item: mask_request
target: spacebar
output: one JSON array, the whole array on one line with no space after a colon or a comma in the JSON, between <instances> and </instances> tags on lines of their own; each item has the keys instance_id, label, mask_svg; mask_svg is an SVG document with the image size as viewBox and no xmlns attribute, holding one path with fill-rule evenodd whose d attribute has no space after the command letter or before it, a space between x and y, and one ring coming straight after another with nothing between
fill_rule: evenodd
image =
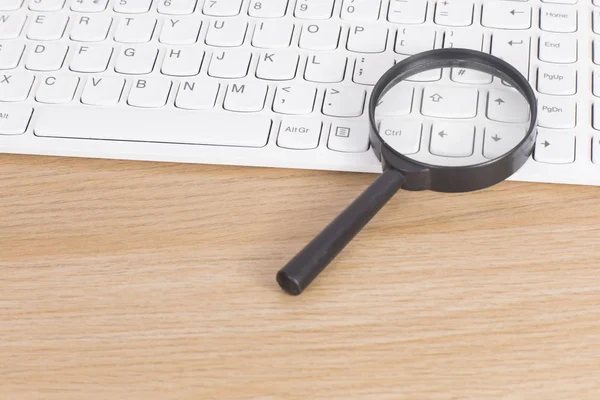
<instances>
[{"instance_id":1,"label":"spacebar","mask_svg":"<svg viewBox=\"0 0 600 400\"><path fill-rule=\"evenodd\" d=\"M56 108L39 110L34 129L34 135L43 137L93 139L169 143L255 147L261 147L267 144L271 126L271 119L264 116L239 114L230 116L172 110L116 109L83 108L72 108L66 109Z\"/></svg>"}]
</instances>

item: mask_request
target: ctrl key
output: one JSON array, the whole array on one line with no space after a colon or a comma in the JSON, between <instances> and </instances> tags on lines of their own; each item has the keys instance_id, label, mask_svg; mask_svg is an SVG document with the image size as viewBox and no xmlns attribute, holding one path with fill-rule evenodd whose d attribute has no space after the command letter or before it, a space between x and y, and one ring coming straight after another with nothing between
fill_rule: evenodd
<instances>
[{"instance_id":1,"label":"ctrl key","mask_svg":"<svg viewBox=\"0 0 600 400\"><path fill-rule=\"evenodd\" d=\"M0 135L19 135L25 132L29 124L33 112L33 108L20 105L8 104L0 104Z\"/></svg>"}]
</instances>

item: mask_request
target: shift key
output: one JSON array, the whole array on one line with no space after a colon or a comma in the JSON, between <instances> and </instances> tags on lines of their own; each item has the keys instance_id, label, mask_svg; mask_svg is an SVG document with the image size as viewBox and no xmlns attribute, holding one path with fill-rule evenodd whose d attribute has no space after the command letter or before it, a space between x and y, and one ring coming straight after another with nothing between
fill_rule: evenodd
<instances>
[{"instance_id":1,"label":"shift key","mask_svg":"<svg viewBox=\"0 0 600 400\"><path fill-rule=\"evenodd\" d=\"M33 111L32 107L10 104L4 104L0 103L0 135L19 135L25 132L29 124Z\"/></svg>"}]
</instances>

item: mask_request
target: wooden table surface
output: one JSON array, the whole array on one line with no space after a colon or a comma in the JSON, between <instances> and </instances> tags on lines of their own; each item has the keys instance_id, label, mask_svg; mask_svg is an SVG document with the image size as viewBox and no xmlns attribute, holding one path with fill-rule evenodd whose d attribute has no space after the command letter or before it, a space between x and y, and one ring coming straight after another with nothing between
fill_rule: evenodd
<instances>
[{"instance_id":1,"label":"wooden table surface","mask_svg":"<svg viewBox=\"0 0 600 400\"><path fill-rule=\"evenodd\" d=\"M281 291L275 281L275 272L371 182L372 175L309 171L0 155L0 399L200 399L204 400L289 399L599 399L600 395L600 188L508 182L484 191L458 195L400 192L302 296L292 298Z\"/></svg>"}]
</instances>

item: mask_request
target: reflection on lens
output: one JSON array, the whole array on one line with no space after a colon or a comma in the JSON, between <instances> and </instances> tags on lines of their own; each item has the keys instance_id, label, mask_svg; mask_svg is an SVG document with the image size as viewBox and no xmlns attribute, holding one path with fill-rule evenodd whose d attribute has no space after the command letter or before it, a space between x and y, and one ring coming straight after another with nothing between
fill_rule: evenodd
<instances>
[{"instance_id":1,"label":"reflection on lens","mask_svg":"<svg viewBox=\"0 0 600 400\"><path fill-rule=\"evenodd\" d=\"M455 69L438 69L420 74L421 77L438 76L434 81L406 79L390 88L379 101L376 110L376 117L381 138L397 152L417 162L437 166L469 166L484 163L504 156L518 146L526 136L530 120L529 106L526 99L516 90L504 83L499 78L474 70L453 68Z\"/></svg>"}]
</instances>

